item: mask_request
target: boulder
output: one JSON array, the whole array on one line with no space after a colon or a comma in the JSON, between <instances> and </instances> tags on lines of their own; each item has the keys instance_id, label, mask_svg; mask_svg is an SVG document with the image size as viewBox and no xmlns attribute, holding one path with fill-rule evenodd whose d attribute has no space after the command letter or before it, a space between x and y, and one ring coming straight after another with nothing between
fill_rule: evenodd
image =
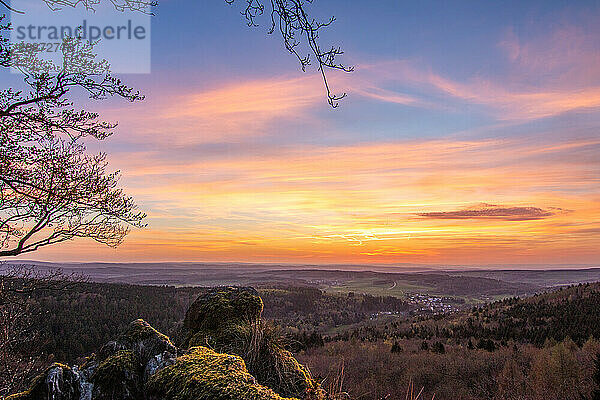
<instances>
[{"instance_id":1,"label":"boulder","mask_svg":"<svg viewBox=\"0 0 600 400\"><path fill-rule=\"evenodd\" d=\"M142 319L138 319L129 324L128 328L116 339L105 344L101 349L99 353L100 360L103 360L115 353L122 350L129 350L133 352L145 369L148 363L156 364L158 359L163 360L174 359L178 353L178 349L170 340L167 336L159 332Z\"/></svg>"},{"instance_id":2,"label":"boulder","mask_svg":"<svg viewBox=\"0 0 600 400\"><path fill-rule=\"evenodd\" d=\"M234 287L214 288L198 298L191 306L186 315L184 326L187 347L202 346L211 348L218 352L240 356L245 362L248 372L256 378L259 384L269 387L281 396L315 400L325 399L325 393L320 386L311 376L308 370L298 362L282 343L282 334L271 324L261 319L263 304L258 292L254 288Z\"/></svg>"},{"instance_id":3,"label":"boulder","mask_svg":"<svg viewBox=\"0 0 600 400\"><path fill-rule=\"evenodd\" d=\"M272 324L261 320L263 302L255 288L224 287L211 290L194 302L185 316L184 327L186 331L185 347L189 350L180 350L165 336L140 319L133 321L121 335L103 346L97 354L90 357L80 366L71 368L61 364L54 364L33 380L29 390L10 396L10 400L245 400L282 400L286 399L323 400L328 397L305 367L300 364L282 344L282 336Z\"/></svg>"},{"instance_id":4,"label":"boulder","mask_svg":"<svg viewBox=\"0 0 600 400\"><path fill-rule=\"evenodd\" d=\"M90 357L80 366L71 368L61 364L54 364L43 373L36 377L27 391L11 396L11 400L114 400L112 399L129 400L145 399L144 384L152 374L169 365L173 364L180 351L173 345L168 337L157 331L144 320L139 319L132 322L120 336L104 345L97 354Z\"/></svg>"},{"instance_id":5,"label":"boulder","mask_svg":"<svg viewBox=\"0 0 600 400\"><path fill-rule=\"evenodd\" d=\"M204 347L194 347L185 355L178 358L174 364L161 370L150 378L146 385L146 392L150 400L273 400L285 400L272 390L257 383L256 379L248 373L244 362L241 357L225 354L221 354Z\"/></svg>"},{"instance_id":6,"label":"boulder","mask_svg":"<svg viewBox=\"0 0 600 400\"><path fill-rule=\"evenodd\" d=\"M184 321L184 329L191 332L214 329L218 328L220 324L224 322L231 323L246 323L256 321L260 318L263 310L263 303L258 293L254 288L248 287L221 287L212 289L200 297L191 305L186 314Z\"/></svg>"},{"instance_id":7,"label":"boulder","mask_svg":"<svg viewBox=\"0 0 600 400\"><path fill-rule=\"evenodd\" d=\"M136 354L130 350L119 350L100 363L92 375L91 380L93 385L92 394L92 399L103 400L110 400L114 399L127 400L141 400L144 398L143 391L143 383L140 371L143 371L140 361Z\"/></svg>"},{"instance_id":8,"label":"boulder","mask_svg":"<svg viewBox=\"0 0 600 400\"><path fill-rule=\"evenodd\" d=\"M34 378L29 389L23 392L16 394L7 397L7 400L76 400L80 400L80 384L78 374L74 372L71 368L63 364L55 363L48 368L41 374Z\"/></svg>"}]
</instances>

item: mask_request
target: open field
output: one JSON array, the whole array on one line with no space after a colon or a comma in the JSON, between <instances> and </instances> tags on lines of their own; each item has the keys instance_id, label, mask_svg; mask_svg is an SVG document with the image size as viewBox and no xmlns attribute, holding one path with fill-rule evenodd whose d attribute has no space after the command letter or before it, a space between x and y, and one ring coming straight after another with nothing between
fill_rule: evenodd
<instances>
[{"instance_id":1,"label":"open field","mask_svg":"<svg viewBox=\"0 0 600 400\"><path fill-rule=\"evenodd\" d=\"M337 285L326 286L322 288L327 292L338 293L346 293L351 292L362 293L380 296L391 296L402 297L408 294L417 292L422 293L427 293L431 292L433 288L429 286L414 284L405 280L399 279L384 279L375 277L375 278L354 279L345 281Z\"/></svg>"}]
</instances>

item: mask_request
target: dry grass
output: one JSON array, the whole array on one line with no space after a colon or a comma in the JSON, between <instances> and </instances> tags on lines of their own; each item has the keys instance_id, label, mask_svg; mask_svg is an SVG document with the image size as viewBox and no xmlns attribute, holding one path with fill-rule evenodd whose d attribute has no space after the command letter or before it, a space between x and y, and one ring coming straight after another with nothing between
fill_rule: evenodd
<instances>
[{"instance_id":1,"label":"dry grass","mask_svg":"<svg viewBox=\"0 0 600 400\"><path fill-rule=\"evenodd\" d=\"M407 388L405 399L408 400L422 400L421 396L422 396L424 389L424 387L420 387L422 388L417 392L415 392L414 382L411 379ZM431 400L435 400L435 395L434 393Z\"/></svg>"},{"instance_id":2,"label":"dry grass","mask_svg":"<svg viewBox=\"0 0 600 400\"><path fill-rule=\"evenodd\" d=\"M348 393L343 390L345 370L345 363L343 358L339 361L339 366L335 373L331 374L330 380L329 377L322 380L321 384L328 394L328 400L347 400L351 398Z\"/></svg>"}]
</instances>

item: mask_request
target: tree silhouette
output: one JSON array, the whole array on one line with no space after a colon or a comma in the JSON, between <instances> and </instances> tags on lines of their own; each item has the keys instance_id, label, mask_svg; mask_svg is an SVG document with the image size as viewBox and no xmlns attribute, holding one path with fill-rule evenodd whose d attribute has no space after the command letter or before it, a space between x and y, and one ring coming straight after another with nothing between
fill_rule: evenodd
<instances>
[{"instance_id":1,"label":"tree silhouette","mask_svg":"<svg viewBox=\"0 0 600 400\"><path fill-rule=\"evenodd\" d=\"M85 138L103 139L113 134L116 124L102 120L98 114L74 106L70 91L77 89L95 101L115 96L130 101L143 100L143 96L111 74L107 60L96 60L92 43L76 38L64 38L61 49L63 58L62 66L37 57L41 51L35 44L11 43L5 35L10 28L1 16L0 24L0 67L18 69L24 76L24 89L7 88L0 93L0 257L14 256L78 237L86 237L111 246L119 246L131 226L142 227L145 214L138 212L134 200L117 187L120 174L108 172L105 154L89 155L83 142ZM270 16L271 27L269 33L280 31L286 49L297 57L304 71L311 63L311 56L301 56L299 49L303 38L322 76L329 104L335 108L346 94L334 95L327 81L326 68L349 72L353 69L337 63L336 57L343 53L338 46L322 51L318 39L320 30L332 24L335 18L320 23L309 16L305 7L313 0L273 0L264 3L259 0L247 0L243 13L249 26L257 26L256 20L267 11ZM133 0L109 0L118 11L131 11L151 14L155 1ZM81 5L92 12L103 0L41 0L54 10ZM12 10L6 2L0 0L0 4ZM224 0L230 5L236 0Z\"/></svg>"},{"instance_id":2,"label":"tree silhouette","mask_svg":"<svg viewBox=\"0 0 600 400\"><path fill-rule=\"evenodd\" d=\"M318 71L321 73L326 91L329 104L336 109L340 100L346 97L346 93L337 95L332 92L326 76L326 69L340 70L346 72L351 72L355 69L337 62L336 58L343 53L340 47L332 46L327 49L322 49L319 43L319 31L329 26L335 21L335 16L323 22L311 18L306 10L306 5L311 4L313 0L272 0L268 1L254 0L246 0L246 7L243 13L249 26L257 26L256 19L265 13L265 3L269 4L267 12L270 17L271 26L268 33L272 35L277 29L281 35L286 49L296 57L300 63L302 70L305 71L307 66L311 65L311 53L316 62ZM309 49L309 54L304 56L300 50L302 37ZM233 4L237 0L224 0L229 4Z\"/></svg>"},{"instance_id":3,"label":"tree silhouette","mask_svg":"<svg viewBox=\"0 0 600 400\"><path fill-rule=\"evenodd\" d=\"M58 243L78 237L86 237L113 247L119 245L129 230L127 225L140 226L145 215L137 210L133 200L116 187L118 180L118 173L107 173L105 155L86 155L84 147L76 142L57 139L49 139L32 146L8 145L0 159L1 170L0 179L0 210L4 216L0 223L0 243L5 250L0 250L0 256L12 256L37 250L41 247Z\"/></svg>"},{"instance_id":4,"label":"tree silhouette","mask_svg":"<svg viewBox=\"0 0 600 400\"><path fill-rule=\"evenodd\" d=\"M71 90L77 88L84 91L93 99L102 99L113 95L132 101L141 100L142 96L109 73L106 61L96 61L92 45L80 39L68 38L63 43L63 64L58 66L37 57L38 49L33 45L25 43L2 47L0 60L7 60L5 66L19 69L24 75L24 81L29 90L15 90L10 88L0 92L0 214L0 257L14 256L78 237L86 237L111 246L118 246L129 231L129 226L143 226L144 214L139 212L131 197L125 195L117 186L119 173L108 173L105 154L88 155L83 140L87 137L103 139L111 134L116 125L100 120L98 114L75 108L69 96Z\"/></svg>"},{"instance_id":5,"label":"tree silhouette","mask_svg":"<svg viewBox=\"0 0 600 400\"><path fill-rule=\"evenodd\" d=\"M268 15L270 26L267 34L272 34L277 31L281 35L285 48L297 58L303 71L312 64L311 57L315 60L316 67L322 77L326 92L328 103L334 108L338 107L340 100L346 97L347 93L336 94L331 90L326 73L327 69L351 72L355 69L351 66L346 66L337 61L337 57L343 54L340 46L334 46L322 47L319 40L319 32L335 22L334 16L324 21L319 21L311 17L306 7L312 4L314 0L237 0L237 2L245 3L242 13L249 27L258 27L258 19L264 15ZM122 12L129 11L152 14L152 8L158 5L157 1L149 0L104 0L111 3L115 9ZM80 6L93 12L103 0L41 0L52 10L58 11L64 8L74 8ZM0 4L12 10L6 1L0 0ZM226 4L235 4L236 0L225 0Z\"/></svg>"}]
</instances>

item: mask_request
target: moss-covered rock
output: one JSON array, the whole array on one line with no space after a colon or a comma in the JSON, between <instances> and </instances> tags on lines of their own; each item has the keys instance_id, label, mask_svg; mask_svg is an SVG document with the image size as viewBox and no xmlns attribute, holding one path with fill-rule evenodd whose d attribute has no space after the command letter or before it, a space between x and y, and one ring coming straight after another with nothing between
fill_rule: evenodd
<instances>
[{"instance_id":1,"label":"moss-covered rock","mask_svg":"<svg viewBox=\"0 0 600 400\"><path fill-rule=\"evenodd\" d=\"M281 339L282 335L272 325L261 320L262 302L257 292L251 288L241 288L223 287L211 291L197 299L192 305L186 316L185 327L188 347L201 346L209 347L218 352L237 355L243 358L249 373L253 375L261 385L269 387L282 396L319 400L325 398L325 394L306 368L297 362L291 353L285 349ZM212 318L213 314L219 317Z\"/></svg>"},{"instance_id":2,"label":"moss-covered rock","mask_svg":"<svg viewBox=\"0 0 600 400\"><path fill-rule=\"evenodd\" d=\"M166 335L159 332L142 319L138 319L129 324L128 328L116 339L103 346L99 353L99 358L102 360L121 350L130 350L134 352L142 364L145 365L158 355L175 357L177 354L177 349Z\"/></svg>"},{"instance_id":3,"label":"moss-covered rock","mask_svg":"<svg viewBox=\"0 0 600 400\"><path fill-rule=\"evenodd\" d=\"M93 386L93 398L99 400L109 400L116 399L129 400L144 399L143 393L142 380L139 373L142 369L142 365L134 352L130 350L119 350L98 365L91 378Z\"/></svg>"},{"instance_id":4,"label":"moss-covered rock","mask_svg":"<svg viewBox=\"0 0 600 400\"><path fill-rule=\"evenodd\" d=\"M7 400L43 400L47 399L58 400L79 400L80 396L80 388L78 376L72 369L63 364L55 363L48 368L44 372L33 379L29 389L23 392L16 394L7 397Z\"/></svg>"},{"instance_id":5,"label":"moss-covered rock","mask_svg":"<svg viewBox=\"0 0 600 400\"><path fill-rule=\"evenodd\" d=\"M146 385L146 391L150 400L269 400L280 400L284 399L272 390L257 383L256 379L248 373L244 361L238 356L217 353L207 348L201 347L190 348L189 353L178 358L174 364L163 369L151 377Z\"/></svg>"},{"instance_id":6,"label":"moss-covered rock","mask_svg":"<svg viewBox=\"0 0 600 400\"><path fill-rule=\"evenodd\" d=\"M78 368L55 364L34 380L29 390L9 397L10 400L201 400L282 400L286 399L323 400L327 398L325 393L302 365L283 346L279 332L272 325L260 319L264 303L254 288L225 287L212 290L195 301L186 314L185 321L187 353L176 348L168 337L157 331L141 319L132 322L120 336L107 344L95 355L90 357Z\"/></svg>"},{"instance_id":7,"label":"moss-covered rock","mask_svg":"<svg viewBox=\"0 0 600 400\"><path fill-rule=\"evenodd\" d=\"M201 330L205 330L216 329L222 322L233 323L244 323L256 321L260 318L263 308L263 303L258 293L254 288L248 287L222 287L213 289L197 299L190 307L187 312L184 321L184 329L190 332L195 332Z\"/></svg>"},{"instance_id":8,"label":"moss-covered rock","mask_svg":"<svg viewBox=\"0 0 600 400\"><path fill-rule=\"evenodd\" d=\"M35 378L27 391L12 396L11 400L106 400L110 399L129 400L144 399L144 382L153 374L162 368L174 363L179 351L171 342L169 338L154 329L146 322L140 319L131 323L125 331L116 339L108 343L95 355L88 357L80 367L70 368L61 364L55 364L39 376Z\"/></svg>"},{"instance_id":9,"label":"moss-covered rock","mask_svg":"<svg viewBox=\"0 0 600 400\"><path fill-rule=\"evenodd\" d=\"M288 396L295 396L307 400L321 400L326 398L326 394L319 385L312 377L308 369L297 361L290 352L277 345L273 346L265 342L262 346L269 347L261 349L252 364L251 372L261 384L275 389L278 393Z\"/></svg>"},{"instance_id":10,"label":"moss-covered rock","mask_svg":"<svg viewBox=\"0 0 600 400\"><path fill-rule=\"evenodd\" d=\"M236 354L246 351L248 345L251 340L252 334L252 323L242 323L225 321L221 321L220 326L213 328L201 328L197 330L189 332L186 347L192 347L203 346L213 348L220 352L232 352Z\"/></svg>"}]
</instances>

